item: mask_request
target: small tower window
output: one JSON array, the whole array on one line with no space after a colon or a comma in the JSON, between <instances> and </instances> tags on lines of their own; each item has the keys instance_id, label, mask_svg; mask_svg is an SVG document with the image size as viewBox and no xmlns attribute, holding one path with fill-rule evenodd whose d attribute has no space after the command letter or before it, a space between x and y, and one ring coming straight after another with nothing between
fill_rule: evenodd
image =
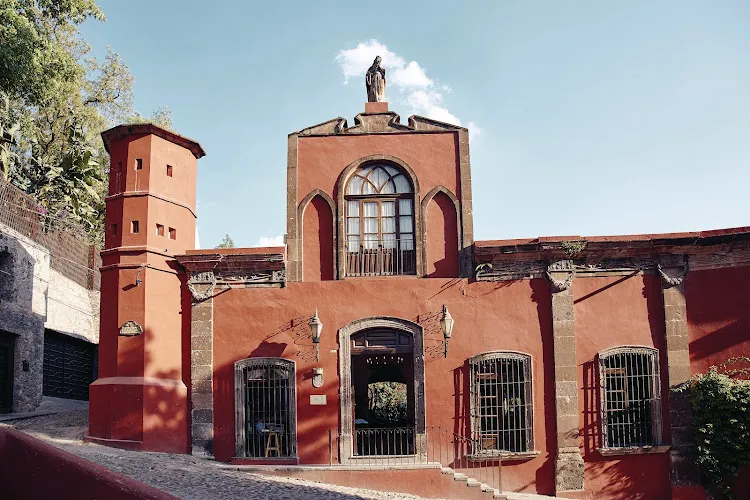
<instances>
[{"instance_id":1,"label":"small tower window","mask_svg":"<svg viewBox=\"0 0 750 500\"><path fill-rule=\"evenodd\" d=\"M115 223L111 224L110 229L111 235L116 235L117 233L117 225L118 224Z\"/></svg>"},{"instance_id":2,"label":"small tower window","mask_svg":"<svg viewBox=\"0 0 750 500\"><path fill-rule=\"evenodd\" d=\"M156 224L156 235L160 236L164 236L164 226L161 224Z\"/></svg>"},{"instance_id":3,"label":"small tower window","mask_svg":"<svg viewBox=\"0 0 750 500\"><path fill-rule=\"evenodd\" d=\"M136 170L142 170L143 168L143 161L141 158L137 158L139 159L136 159Z\"/></svg>"},{"instance_id":4,"label":"small tower window","mask_svg":"<svg viewBox=\"0 0 750 500\"><path fill-rule=\"evenodd\" d=\"M135 234L139 233L139 221L135 220L134 219L131 223L131 233Z\"/></svg>"},{"instance_id":5,"label":"small tower window","mask_svg":"<svg viewBox=\"0 0 750 500\"><path fill-rule=\"evenodd\" d=\"M173 240L176 240L176 229L170 227L169 230L169 238Z\"/></svg>"},{"instance_id":6,"label":"small tower window","mask_svg":"<svg viewBox=\"0 0 750 500\"><path fill-rule=\"evenodd\" d=\"M166 174L168 177L172 177L173 175L173 166L171 165L167 165L166 170Z\"/></svg>"}]
</instances>

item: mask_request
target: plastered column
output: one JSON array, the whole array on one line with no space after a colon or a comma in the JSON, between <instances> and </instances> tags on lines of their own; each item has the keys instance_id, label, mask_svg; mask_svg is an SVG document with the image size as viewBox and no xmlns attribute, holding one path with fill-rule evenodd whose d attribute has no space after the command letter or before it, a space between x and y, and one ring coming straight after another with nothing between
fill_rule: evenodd
<instances>
[{"instance_id":1,"label":"plastered column","mask_svg":"<svg viewBox=\"0 0 750 500\"><path fill-rule=\"evenodd\" d=\"M687 261L681 256L667 256L661 258L659 272L661 278L665 320L665 328L667 352L667 366L669 389L669 413L671 430L670 469L670 479L674 498L678 490L698 488L700 483L700 472L695 462L695 450L692 432L692 414L688 391L675 391L691 378L687 319L683 280L687 270Z\"/></svg>"},{"instance_id":2,"label":"plastered column","mask_svg":"<svg viewBox=\"0 0 750 500\"><path fill-rule=\"evenodd\" d=\"M552 293L553 344L554 352L555 392L557 435L557 455L555 463L555 477L556 491L558 495L567 491L582 491L584 486L584 463L580 454L578 441L579 425L578 391L573 293L571 288L573 273L571 261L558 261L550 265L547 273Z\"/></svg>"},{"instance_id":3,"label":"plastered column","mask_svg":"<svg viewBox=\"0 0 750 500\"><path fill-rule=\"evenodd\" d=\"M191 335L191 378L192 454L207 457L213 457L213 388L212 384L213 362L213 301L211 297L204 300L194 300L192 308ZM209 285L195 285L198 292L203 292L199 287L209 288Z\"/></svg>"}]
</instances>

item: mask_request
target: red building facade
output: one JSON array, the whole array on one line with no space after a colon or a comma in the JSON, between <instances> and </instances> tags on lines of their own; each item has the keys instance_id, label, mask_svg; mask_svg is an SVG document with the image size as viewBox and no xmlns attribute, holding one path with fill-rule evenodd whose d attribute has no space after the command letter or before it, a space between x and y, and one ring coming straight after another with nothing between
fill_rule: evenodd
<instances>
[{"instance_id":1,"label":"red building facade","mask_svg":"<svg viewBox=\"0 0 750 500\"><path fill-rule=\"evenodd\" d=\"M139 449L190 452L237 464L323 466L331 479L343 470L358 470L360 484L376 483L377 468L425 478L435 464L456 470L468 467L481 483L496 484L495 469L502 458L503 489L577 498L703 498L698 474L690 458L690 407L669 389L731 357L750 353L750 228L709 232L625 237L576 237L474 242L468 130L413 115L405 125L384 103L369 103L350 127L342 117L288 135L286 248L193 250L196 159L204 154L197 143L152 126L118 127L103 134L113 163L107 222L112 229L103 258L100 378L91 388L90 440ZM426 478L421 485L390 485L424 495L446 493ZM146 235L132 234L135 219Z\"/></svg>"}]
</instances>

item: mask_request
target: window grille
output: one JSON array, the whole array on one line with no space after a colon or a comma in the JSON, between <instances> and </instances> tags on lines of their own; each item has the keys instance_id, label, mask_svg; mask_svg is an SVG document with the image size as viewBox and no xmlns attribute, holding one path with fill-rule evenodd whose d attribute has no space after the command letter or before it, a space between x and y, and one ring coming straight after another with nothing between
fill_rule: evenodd
<instances>
[{"instance_id":1,"label":"window grille","mask_svg":"<svg viewBox=\"0 0 750 500\"><path fill-rule=\"evenodd\" d=\"M237 422L237 453L239 457L258 458L287 458L296 456L296 410L295 365L293 361L280 358L251 358L235 363L235 379Z\"/></svg>"},{"instance_id":2,"label":"window grille","mask_svg":"<svg viewBox=\"0 0 750 500\"><path fill-rule=\"evenodd\" d=\"M475 454L495 454L501 452L519 453L533 451L533 409L531 367L531 357L525 354L509 352L495 352L476 356L470 360L472 442Z\"/></svg>"},{"instance_id":3,"label":"window grille","mask_svg":"<svg viewBox=\"0 0 750 500\"><path fill-rule=\"evenodd\" d=\"M601 419L603 448L616 448L658 445L661 439L661 392L658 353L655 349L644 347L620 347L605 351L599 355L601 402Z\"/></svg>"}]
</instances>

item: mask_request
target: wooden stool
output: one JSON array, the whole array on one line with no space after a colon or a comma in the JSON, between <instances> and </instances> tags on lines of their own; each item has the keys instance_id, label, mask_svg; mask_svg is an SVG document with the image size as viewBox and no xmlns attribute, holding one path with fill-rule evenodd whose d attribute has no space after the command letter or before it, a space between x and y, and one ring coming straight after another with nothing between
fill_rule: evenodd
<instances>
[{"instance_id":1,"label":"wooden stool","mask_svg":"<svg viewBox=\"0 0 750 500\"><path fill-rule=\"evenodd\" d=\"M276 452L276 456L280 458L280 445L279 436L278 432L274 431L268 431L267 442L265 452L265 457L271 457L270 453L274 451ZM271 445L273 441L273 446Z\"/></svg>"}]
</instances>

